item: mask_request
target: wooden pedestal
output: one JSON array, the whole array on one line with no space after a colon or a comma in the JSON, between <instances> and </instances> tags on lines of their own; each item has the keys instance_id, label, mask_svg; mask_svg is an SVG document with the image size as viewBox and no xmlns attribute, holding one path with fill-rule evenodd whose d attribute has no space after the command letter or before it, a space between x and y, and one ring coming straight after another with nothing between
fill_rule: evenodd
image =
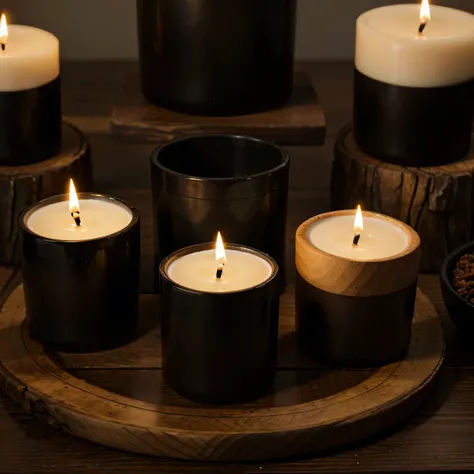
<instances>
[{"instance_id":1,"label":"wooden pedestal","mask_svg":"<svg viewBox=\"0 0 474 474\"><path fill-rule=\"evenodd\" d=\"M162 361L156 295L144 295L141 299L143 337L124 347L109 351L86 354L51 353L30 338L24 326L25 309L23 290L20 285L11 294L3 307L0 322L0 386L25 409L51 425L96 443L132 452L185 459L209 461L237 461L268 460L325 451L364 439L399 423L410 416L422 400L443 362L444 346L442 328L433 306L422 293L418 291L410 348L405 359L374 370L325 370L311 361L298 356L295 341L293 293L287 293L281 298L278 367L272 393L260 400L242 405L220 407L199 405L181 397L162 382Z\"/></svg>"},{"instance_id":2,"label":"wooden pedestal","mask_svg":"<svg viewBox=\"0 0 474 474\"><path fill-rule=\"evenodd\" d=\"M289 102L280 109L255 114L232 117L205 117L177 113L145 102L141 95L137 76L129 81L124 88L124 96L114 109L111 121L112 134L117 138L133 141L164 143L179 138L200 134L234 134L247 135L285 145L324 145L326 126L324 113L310 79L307 74L299 72L295 74L293 92Z\"/></svg>"},{"instance_id":3,"label":"wooden pedestal","mask_svg":"<svg viewBox=\"0 0 474 474\"><path fill-rule=\"evenodd\" d=\"M421 272L437 272L445 256L454 249L474 238L474 151L461 161L442 166L418 168L414 167L404 167L383 162L363 153L355 143L352 126L348 125L341 130L336 140L331 193L332 209L354 209L359 203L363 209L386 214L407 223L417 231L421 239L422 257Z\"/></svg>"},{"instance_id":4,"label":"wooden pedestal","mask_svg":"<svg viewBox=\"0 0 474 474\"><path fill-rule=\"evenodd\" d=\"M70 178L75 179L76 187L82 191L91 191L93 184L89 144L80 131L67 123L63 123L62 130L62 150L58 155L45 161L29 165L17 166L0 166L0 265L11 265L19 262L19 246L17 218L22 209L52 195L65 193L68 188L68 182Z\"/></svg>"}]
</instances>

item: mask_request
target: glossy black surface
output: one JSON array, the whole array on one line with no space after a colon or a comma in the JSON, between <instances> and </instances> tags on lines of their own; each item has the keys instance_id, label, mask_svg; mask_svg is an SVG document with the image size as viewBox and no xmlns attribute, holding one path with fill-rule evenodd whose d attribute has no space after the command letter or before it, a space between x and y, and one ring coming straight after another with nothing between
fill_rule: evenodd
<instances>
[{"instance_id":1,"label":"glossy black surface","mask_svg":"<svg viewBox=\"0 0 474 474\"><path fill-rule=\"evenodd\" d=\"M153 103L188 113L203 115L236 115L276 108L284 104L289 98L292 87L296 8L296 0L137 0L139 45L142 91L146 99Z\"/></svg>"},{"instance_id":2,"label":"glossy black surface","mask_svg":"<svg viewBox=\"0 0 474 474\"><path fill-rule=\"evenodd\" d=\"M296 311L296 326L299 345L303 352L322 362L332 366L351 368L364 368L381 366L403 358L409 346L416 293L416 281L405 289L387 295L367 297L350 297L327 292L314 287L297 274L295 297Z\"/></svg>"},{"instance_id":3,"label":"glossy black surface","mask_svg":"<svg viewBox=\"0 0 474 474\"><path fill-rule=\"evenodd\" d=\"M109 236L88 241L68 242L47 239L31 232L24 223L34 208L67 199L67 196L54 196L24 211L20 216L22 267L26 307L26 321L32 337L57 349L68 352L79 352L96 351L118 346L136 337L138 318L138 294L140 247L140 229L138 212L132 208L132 221L125 229ZM79 194L79 199L95 195ZM124 205L122 201L106 197Z\"/></svg>"},{"instance_id":4,"label":"glossy black surface","mask_svg":"<svg viewBox=\"0 0 474 474\"><path fill-rule=\"evenodd\" d=\"M245 290L232 293L207 293L189 290L174 283L167 276L167 268L173 260L189 253L214 248L214 244L207 243L180 250L161 263L160 271L162 288L161 307L161 319L163 359L163 375L167 383L177 392L190 399L206 404L231 404L249 401L264 395L271 389L274 377L278 338L279 300L278 267L274 261L266 257L274 269L272 276L261 285ZM227 245L228 249L255 252L238 246Z\"/></svg>"},{"instance_id":5,"label":"glossy black surface","mask_svg":"<svg viewBox=\"0 0 474 474\"><path fill-rule=\"evenodd\" d=\"M151 160L155 231L156 270L162 259L174 251L193 244L214 241L219 230L226 241L256 248L272 256L279 265L283 282L286 220L289 168L289 154L278 146L251 138L226 135L192 137L176 141L157 149L152 155Z\"/></svg>"},{"instance_id":6,"label":"glossy black surface","mask_svg":"<svg viewBox=\"0 0 474 474\"><path fill-rule=\"evenodd\" d=\"M459 296L452 285L453 277L453 272L457 263L463 255L474 252L474 242L470 242L457 249L447 256L443 262L440 271L440 283L444 302L452 321L462 336L471 338L474 330L474 306L463 298Z\"/></svg>"},{"instance_id":7,"label":"glossy black surface","mask_svg":"<svg viewBox=\"0 0 474 474\"><path fill-rule=\"evenodd\" d=\"M395 86L374 80L362 74L356 68L354 88L354 131L357 144L364 152L380 160L408 166L423 166L443 164L456 161L466 156L470 150L474 105L474 81L446 87L432 88L418 88Z\"/></svg>"},{"instance_id":8,"label":"glossy black surface","mask_svg":"<svg viewBox=\"0 0 474 474\"><path fill-rule=\"evenodd\" d=\"M7 92L0 92L0 165L18 165L38 162L53 157L61 150L61 112L60 77L54 80L40 87L23 91Z\"/></svg>"}]
</instances>

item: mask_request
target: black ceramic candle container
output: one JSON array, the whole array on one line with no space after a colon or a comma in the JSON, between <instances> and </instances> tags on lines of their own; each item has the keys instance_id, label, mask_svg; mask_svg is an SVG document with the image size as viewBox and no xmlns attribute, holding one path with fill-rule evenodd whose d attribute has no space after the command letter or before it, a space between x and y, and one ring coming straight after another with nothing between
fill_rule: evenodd
<instances>
[{"instance_id":1,"label":"black ceramic candle container","mask_svg":"<svg viewBox=\"0 0 474 474\"><path fill-rule=\"evenodd\" d=\"M470 150L474 107L474 67L471 59L474 49L474 16L462 11L431 5L433 22L428 21L422 34L417 29L420 5L394 5L369 11L360 16L357 22L354 93L354 132L358 146L366 153L380 160L407 166L422 166L439 165L460 160L466 156Z\"/></svg>"},{"instance_id":2,"label":"black ceramic candle container","mask_svg":"<svg viewBox=\"0 0 474 474\"><path fill-rule=\"evenodd\" d=\"M234 251L237 259L242 253L251 257L247 270L250 277L255 274L249 266L261 260L268 268L268 273L262 281L257 281L240 290L220 293L198 290L180 284L180 271L174 272L172 266L181 258L204 251L213 252L214 244L207 243L189 247L176 252L163 261L160 268L162 282L161 315L163 360L163 375L167 383L176 391L186 397L198 402L212 404L234 404L248 401L264 395L271 389L274 376L277 350L279 306L278 267L273 259L255 250L235 245L228 245L225 252ZM206 279L206 275L200 272L190 263L186 278L193 278L196 269L196 279ZM232 278L232 262L229 258L221 279ZM211 254L210 279L214 278L215 271L212 266L215 262Z\"/></svg>"},{"instance_id":3,"label":"black ceramic candle container","mask_svg":"<svg viewBox=\"0 0 474 474\"><path fill-rule=\"evenodd\" d=\"M153 201L154 205L156 269L163 258L178 249L195 244L213 241L219 229L225 240L256 248L274 257L284 275L286 217L289 169L289 154L276 145L252 138L228 135L208 135L191 137L172 142L156 150L151 158Z\"/></svg>"},{"instance_id":4,"label":"black ceramic candle container","mask_svg":"<svg viewBox=\"0 0 474 474\"><path fill-rule=\"evenodd\" d=\"M376 258L369 261L357 260L344 256L332 254L316 246L317 231L326 233L326 238L338 244L339 236L327 227L315 227L329 219L353 219L354 211L338 211L317 216L308 220L299 227L296 234L296 263L297 271L296 294L296 322L299 345L304 353L330 366L353 368L377 367L401 359L406 353L410 342L420 258L420 240L416 232L408 226L392 218L368 212L364 213L368 228L366 234L388 231L382 238L389 239L392 233L395 240L402 238L403 245L394 255L384 258ZM352 250L352 236L350 231L345 233L348 239L348 256ZM359 245L363 245L372 236L362 234ZM354 249L354 256L358 255L358 250Z\"/></svg>"},{"instance_id":5,"label":"black ceramic candle container","mask_svg":"<svg viewBox=\"0 0 474 474\"><path fill-rule=\"evenodd\" d=\"M296 10L296 0L211 0L199 1L177 0L138 0L138 30L142 91L146 99L155 104L187 113L203 115L238 115L276 108L284 104L290 96L292 84Z\"/></svg>"},{"instance_id":6,"label":"black ceramic candle container","mask_svg":"<svg viewBox=\"0 0 474 474\"><path fill-rule=\"evenodd\" d=\"M39 29L21 25L11 25L8 38L4 52L0 51L0 165L18 165L38 162L55 156L61 149L61 109L59 63L59 43L57 38L50 33Z\"/></svg>"},{"instance_id":7,"label":"black ceramic candle container","mask_svg":"<svg viewBox=\"0 0 474 474\"><path fill-rule=\"evenodd\" d=\"M118 346L136 337L138 321L138 298L140 242L139 212L115 198L82 192L79 197L81 203L89 201L104 201L105 205L117 206L120 212L130 213L129 223L119 230L105 236L86 240L61 240L40 235L30 228L32 215L48 206L68 200L68 196L60 195L44 200L22 212L18 220L21 232L22 266L26 307L26 321L32 337L57 349L68 352L79 352L98 351ZM89 222L87 209L81 210L83 225L92 227L95 222ZM55 221L54 216L47 225L54 237Z\"/></svg>"}]
</instances>

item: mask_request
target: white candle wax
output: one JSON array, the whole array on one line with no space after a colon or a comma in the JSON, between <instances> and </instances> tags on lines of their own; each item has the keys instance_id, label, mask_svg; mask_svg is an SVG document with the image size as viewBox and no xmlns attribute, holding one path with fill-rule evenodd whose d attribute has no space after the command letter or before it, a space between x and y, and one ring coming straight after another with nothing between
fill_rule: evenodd
<instances>
[{"instance_id":1,"label":"white candle wax","mask_svg":"<svg viewBox=\"0 0 474 474\"><path fill-rule=\"evenodd\" d=\"M364 13L357 19L355 66L359 72L373 79L393 85L413 87L438 87L454 85L474 79L474 15L455 9L438 6L431 6L431 20L427 21L426 27L422 34L418 33L420 18L420 4L407 4L382 7Z\"/></svg>"},{"instance_id":2,"label":"white candle wax","mask_svg":"<svg viewBox=\"0 0 474 474\"><path fill-rule=\"evenodd\" d=\"M53 34L37 28L20 25L9 25L5 51L0 51L0 92L9 92L27 90L39 87L52 81L58 77L60 72L59 57L59 41Z\"/></svg>"},{"instance_id":3,"label":"white candle wax","mask_svg":"<svg viewBox=\"0 0 474 474\"><path fill-rule=\"evenodd\" d=\"M191 253L178 258L167 267L167 275L174 282L188 289L205 292L220 293L234 292L244 290L258 285L268 280L272 274L272 266L264 259L252 253L229 249L225 249L227 262L224 267L222 277L217 280L216 275L217 266L214 249Z\"/></svg>"},{"instance_id":4,"label":"white candle wax","mask_svg":"<svg viewBox=\"0 0 474 474\"><path fill-rule=\"evenodd\" d=\"M94 239L111 235L125 228L132 221L132 212L123 205L106 199L93 198L79 200L81 222L81 226L77 226L69 210L69 201L63 201L45 205L35 210L27 217L26 226L33 232L46 238L62 241L82 241Z\"/></svg>"},{"instance_id":5,"label":"white candle wax","mask_svg":"<svg viewBox=\"0 0 474 474\"><path fill-rule=\"evenodd\" d=\"M308 230L308 239L314 246L327 253L353 260L368 261L393 257L404 251L408 246L408 236L401 227L381 218L364 216L364 229L361 235L358 245L353 245L354 231L354 215L337 215L317 220Z\"/></svg>"}]
</instances>

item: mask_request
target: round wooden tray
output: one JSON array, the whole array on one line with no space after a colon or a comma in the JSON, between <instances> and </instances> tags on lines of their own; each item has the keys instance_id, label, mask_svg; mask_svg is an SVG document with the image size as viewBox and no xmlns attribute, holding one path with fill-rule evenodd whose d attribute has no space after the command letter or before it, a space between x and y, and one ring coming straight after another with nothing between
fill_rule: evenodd
<instances>
[{"instance_id":1,"label":"round wooden tray","mask_svg":"<svg viewBox=\"0 0 474 474\"><path fill-rule=\"evenodd\" d=\"M270 396L247 405L227 407L202 406L181 398L161 382L157 297L153 295L142 296L143 336L130 345L104 353L80 354L48 353L41 345L30 339L23 326L25 313L23 290L20 285L9 296L0 315L0 383L9 395L45 421L75 435L103 445L134 452L178 458L211 461L237 461L266 460L319 452L364 439L407 418L419 404L442 364L444 350L443 333L435 310L425 295L418 291L410 350L405 360L374 370L344 371L325 371L312 362L299 358L295 345L293 295L289 293L282 296L279 359L274 391Z\"/></svg>"}]
</instances>

